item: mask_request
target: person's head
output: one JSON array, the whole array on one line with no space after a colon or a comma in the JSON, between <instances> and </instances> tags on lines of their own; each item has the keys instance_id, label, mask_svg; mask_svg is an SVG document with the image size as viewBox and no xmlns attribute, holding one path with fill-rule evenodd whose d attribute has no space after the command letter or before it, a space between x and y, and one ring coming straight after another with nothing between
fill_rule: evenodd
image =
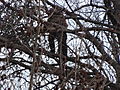
<instances>
[{"instance_id":1,"label":"person's head","mask_svg":"<svg viewBox=\"0 0 120 90\"><path fill-rule=\"evenodd\" d=\"M57 15L63 14L63 9L56 7L54 8L50 8L50 11L49 9L47 13L48 15L53 14L59 14Z\"/></svg>"}]
</instances>

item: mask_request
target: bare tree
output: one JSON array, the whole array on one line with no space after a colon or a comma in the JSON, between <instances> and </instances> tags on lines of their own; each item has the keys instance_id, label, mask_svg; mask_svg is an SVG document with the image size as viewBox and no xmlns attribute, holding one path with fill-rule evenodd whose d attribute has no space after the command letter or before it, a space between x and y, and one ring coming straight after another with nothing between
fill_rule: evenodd
<instances>
[{"instance_id":1,"label":"bare tree","mask_svg":"<svg viewBox=\"0 0 120 90\"><path fill-rule=\"evenodd\" d=\"M60 0L23 0L0 0L0 89L8 89L15 90L20 89L27 90L25 89L34 90L81 90L120 90L120 31L119 27L120 21L120 0Z\"/></svg>"}]
</instances>

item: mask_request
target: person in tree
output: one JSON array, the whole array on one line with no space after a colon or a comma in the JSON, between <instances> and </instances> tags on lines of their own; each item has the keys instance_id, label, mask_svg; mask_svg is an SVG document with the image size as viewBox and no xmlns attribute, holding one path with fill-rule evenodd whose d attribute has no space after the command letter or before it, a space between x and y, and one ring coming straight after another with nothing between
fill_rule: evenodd
<instances>
[{"instance_id":1,"label":"person in tree","mask_svg":"<svg viewBox=\"0 0 120 90\"><path fill-rule=\"evenodd\" d=\"M66 44L67 36L66 32L63 31L65 30L59 30L63 28L59 27L61 26L65 28L67 28L68 25L67 25L65 17L63 14L63 10L62 10L58 8L52 8L48 11L47 15L48 13L49 19L48 17L48 22L55 24L58 24L58 27L55 27L56 30L54 31L50 31L48 38L50 49L52 53L55 53L55 44L54 40L56 39L58 42L58 51L59 55L61 50L61 54L63 54L65 56L67 56L67 45Z\"/></svg>"}]
</instances>

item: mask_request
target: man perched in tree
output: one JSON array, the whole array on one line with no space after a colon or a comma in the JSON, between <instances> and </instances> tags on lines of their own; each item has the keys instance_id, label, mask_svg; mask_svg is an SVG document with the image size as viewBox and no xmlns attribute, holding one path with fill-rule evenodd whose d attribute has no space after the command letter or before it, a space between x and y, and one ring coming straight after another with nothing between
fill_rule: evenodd
<instances>
[{"instance_id":1,"label":"man perched in tree","mask_svg":"<svg viewBox=\"0 0 120 90\"><path fill-rule=\"evenodd\" d=\"M67 56L67 47L66 43L67 37L66 32L63 31L65 30L59 30L63 28L60 28L60 26L67 28L67 24L65 18L63 14L63 11L60 9L56 8L52 8L48 11L49 19L48 17L48 22L50 22L54 24L58 24L58 27L54 27L57 29L54 31L50 31L48 39L51 52L54 53L55 53L55 44L54 40L56 39L58 42L58 51L59 55L60 53L64 55L65 56Z\"/></svg>"}]
</instances>

